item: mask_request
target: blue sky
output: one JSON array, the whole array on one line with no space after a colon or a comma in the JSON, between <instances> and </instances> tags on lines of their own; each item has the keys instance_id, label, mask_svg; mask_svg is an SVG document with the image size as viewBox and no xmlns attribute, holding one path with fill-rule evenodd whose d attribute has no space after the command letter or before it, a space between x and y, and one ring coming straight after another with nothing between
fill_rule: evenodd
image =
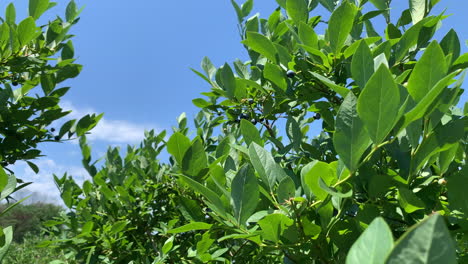
<instances>
[{"instance_id":1,"label":"blue sky","mask_svg":"<svg viewBox=\"0 0 468 264\"><path fill-rule=\"evenodd\" d=\"M168 1L129 1L123 2L107 0L76 0L77 4L85 7L80 21L71 32L77 36L73 40L77 57L77 62L84 65L82 73L75 79L67 82L72 88L62 105L67 108L74 110L72 117L78 117L90 112L105 113L103 120L93 132L90 137L96 158L103 154L109 145L116 146L124 146L128 144L137 144L142 137L144 129L167 129L176 124L175 120L182 112L186 112L190 120L197 112L197 108L191 104L191 100L200 96L201 92L208 91L210 87L190 70L190 67L198 69L203 56L207 56L218 66L236 59L247 60L247 54L240 43L235 12L229 0L214 0L196 1L190 0ZM62 175L66 171L80 179L87 177L81 166L80 150L77 144L68 143L64 144L45 144L41 146L46 156L37 161L42 171L36 176L23 164L14 165L18 176L34 182L29 190L42 193L53 201L58 194L52 181L52 174ZM465 17L468 10L468 2L457 0L442 0L433 13L437 14L447 7L446 14L454 14L445 20L437 36L439 40L451 28L455 28L462 42L462 52L468 52L464 43L468 36ZM260 16L265 18L278 6L274 0L256 0L252 14L259 12ZM44 18L50 18L58 14L63 14L67 1L59 1L59 5L46 13ZM393 16L397 18L408 5L408 1L394 0ZM27 0L12 1L17 7L18 16L23 18L26 13ZM326 14L323 8L318 8L314 15ZM0 9L4 11L8 1L0 3ZM377 20L382 26L384 20Z\"/></svg>"}]
</instances>

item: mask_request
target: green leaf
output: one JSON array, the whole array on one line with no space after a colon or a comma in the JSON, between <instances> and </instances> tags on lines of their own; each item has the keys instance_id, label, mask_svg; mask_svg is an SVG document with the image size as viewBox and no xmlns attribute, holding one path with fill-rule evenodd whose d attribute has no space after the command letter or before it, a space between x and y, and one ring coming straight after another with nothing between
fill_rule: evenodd
<instances>
[{"instance_id":1,"label":"green leaf","mask_svg":"<svg viewBox=\"0 0 468 264\"><path fill-rule=\"evenodd\" d=\"M213 64L208 57L204 57L202 61L201 66L202 68L209 78L210 79L212 79L216 72L216 68Z\"/></svg>"},{"instance_id":2,"label":"green leaf","mask_svg":"<svg viewBox=\"0 0 468 264\"><path fill-rule=\"evenodd\" d=\"M318 180L320 188L322 189L329 194L336 197L343 198L347 198L351 197L353 193L352 189L345 193L343 193L337 190L336 188L328 186L328 184L326 184L322 178L318 178L320 179Z\"/></svg>"},{"instance_id":3,"label":"green leaf","mask_svg":"<svg viewBox=\"0 0 468 264\"><path fill-rule=\"evenodd\" d=\"M257 143L258 145L263 146L264 144L259 132L255 125L253 125L250 121L243 119L242 119L240 123L240 127L243 138L247 145L249 145L253 142Z\"/></svg>"},{"instance_id":4,"label":"green leaf","mask_svg":"<svg viewBox=\"0 0 468 264\"><path fill-rule=\"evenodd\" d=\"M324 7L330 12L334 12L333 11L335 8L337 2L334 0L319 0L319 3Z\"/></svg>"},{"instance_id":5,"label":"green leaf","mask_svg":"<svg viewBox=\"0 0 468 264\"><path fill-rule=\"evenodd\" d=\"M271 190L276 182L281 179L288 176L281 167L274 160L272 155L265 149L259 145L254 142L249 146L249 154L252 164L262 180Z\"/></svg>"},{"instance_id":6,"label":"green leaf","mask_svg":"<svg viewBox=\"0 0 468 264\"><path fill-rule=\"evenodd\" d=\"M270 214L263 218L258 223L262 230L262 235L264 239L269 240L273 242L279 242L283 234L288 231L289 228L294 225L294 221L285 215L281 214Z\"/></svg>"},{"instance_id":7,"label":"green leaf","mask_svg":"<svg viewBox=\"0 0 468 264\"><path fill-rule=\"evenodd\" d=\"M243 16L241 8L239 6L235 0L231 0L231 3L235 10L238 18L238 22L241 23L242 23L244 16Z\"/></svg>"},{"instance_id":8,"label":"green leaf","mask_svg":"<svg viewBox=\"0 0 468 264\"><path fill-rule=\"evenodd\" d=\"M434 86L438 82L446 75L448 69L447 66L444 53L439 45L436 41L432 41L429 45L425 51L421 58L417 63L408 81L407 89L409 93L416 102L419 102Z\"/></svg>"},{"instance_id":9,"label":"green leaf","mask_svg":"<svg viewBox=\"0 0 468 264\"><path fill-rule=\"evenodd\" d=\"M1 234L2 232L2 236L0 238L3 242L4 241L2 246L0 248L0 262L4 259L12 242L13 238L13 228L12 226L8 226L8 227L2 229Z\"/></svg>"},{"instance_id":10,"label":"green leaf","mask_svg":"<svg viewBox=\"0 0 468 264\"><path fill-rule=\"evenodd\" d=\"M319 183L319 179L322 179L326 184L330 185L336 178L335 172L331 166L327 163L320 161L314 161L305 166L301 172L301 181L303 185L303 189L307 190L306 194L308 193L310 197L314 196L320 200L324 200L328 195L327 191L322 188Z\"/></svg>"},{"instance_id":11,"label":"green leaf","mask_svg":"<svg viewBox=\"0 0 468 264\"><path fill-rule=\"evenodd\" d=\"M468 67L468 53L465 53L459 57L454 61L452 66L450 70L450 71L454 71L458 69L464 69Z\"/></svg>"},{"instance_id":12,"label":"green leaf","mask_svg":"<svg viewBox=\"0 0 468 264\"><path fill-rule=\"evenodd\" d=\"M168 230L167 233L172 234L184 233L186 232L200 230L207 230L211 228L212 226L212 224L210 224L202 222L191 222L191 223L172 229Z\"/></svg>"},{"instance_id":13,"label":"green leaf","mask_svg":"<svg viewBox=\"0 0 468 264\"><path fill-rule=\"evenodd\" d=\"M61 54L61 59L64 60L73 59L74 55L74 48L73 44L71 40L67 41L69 42L66 42L62 49Z\"/></svg>"},{"instance_id":14,"label":"green leaf","mask_svg":"<svg viewBox=\"0 0 468 264\"><path fill-rule=\"evenodd\" d=\"M332 51L336 54L340 53L341 49L344 45L346 40L352 29L357 11L357 7L350 2L344 1L338 8L334 10L329 20L328 34L328 38Z\"/></svg>"},{"instance_id":15,"label":"green leaf","mask_svg":"<svg viewBox=\"0 0 468 264\"><path fill-rule=\"evenodd\" d=\"M311 72L312 75L323 83L328 87L340 95L340 96L345 97L348 95L349 91L348 89L342 86L336 84L327 78L315 72Z\"/></svg>"},{"instance_id":16,"label":"green leaf","mask_svg":"<svg viewBox=\"0 0 468 264\"><path fill-rule=\"evenodd\" d=\"M204 108L209 106L212 105L212 104L201 98L195 98L197 99L193 99L192 102L194 105L200 108Z\"/></svg>"},{"instance_id":17,"label":"green leaf","mask_svg":"<svg viewBox=\"0 0 468 264\"><path fill-rule=\"evenodd\" d=\"M450 176L447 181L448 195L450 204L450 208L453 209L458 210L462 212L466 215L468 215L468 199L466 199L466 184L468 181L468 166L465 165L462 170L455 174Z\"/></svg>"},{"instance_id":18,"label":"green leaf","mask_svg":"<svg viewBox=\"0 0 468 264\"><path fill-rule=\"evenodd\" d=\"M182 164L182 162L184 155L191 145L190 143L190 139L184 135L179 132L175 132L169 139L167 143L167 150L175 159L178 164Z\"/></svg>"},{"instance_id":19,"label":"green leaf","mask_svg":"<svg viewBox=\"0 0 468 264\"><path fill-rule=\"evenodd\" d=\"M6 10L5 17L6 24L7 23L11 25L15 25L16 21L16 12L15 7L13 3L11 3L7 6Z\"/></svg>"},{"instance_id":20,"label":"green leaf","mask_svg":"<svg viewBox=\"0 0 468 264\"><path fill-rule=\"evenodd\" d=\"M266 37L256 32L250 32L250 31L246 33L246 38L242 43L246 45L251 49L256 52L257 52L269 60L275 63L277 63L277 57L276 59L277 52L275 47L271 41Z\"/></svg>"},{"instance_id":21,"label":"green leaf","mask_svg":"<svg viewBox=\"0 0 468 264\"><path fill-rule=\"evenodd\" d=\"M164 255L168 253L173 247L173 243L175 236L171 236L171 237L167 239L164 243L162 248L162 252Z\"/></svg>"},{"instance_id":22,"label":"green leaf","mask_svg":"<svg viewBox=\"0 0 468 264\"><path fill-rule=\"evenodd\" d=\"M243 17L245 17L249 15L252 10L253 6L253 0L248 0L242 4L241 9Z\"/></svg>"},{"instance_id":23,"label":"green leaf","mask_svg":"<svg viewBox=\"0 0 468 264\"><path fill-rule=\"evenodd\" d=\"M111 229L110 232L111 235L114 235L118 233L122 232L129 223L129 220L121 220L123 221L118 221L113 224Z\"/></svg>"},{"instance_id":24,"label":"green leaf","mask_svg":"<svg viewBox=\"0 0 468 264\"><path fill-rule=\"evenodd\" d=\"M263 73L265 78L271 81L274 85L278 86L281 90L286 91L287 87L287 84L284 73L280 67L274 64L268 63L266 63L264 69Z\"/></svg>"},{"instance_id":25,"label":"green leaf","mask_svg":"<svg viewBox=\"0 0 468 264\"><path fill-rule=\"evenodd\" d=\"M451 264L457 263L455 246L452 238L446 226L443 218L439 215L434 215L427 218L418 224L410 228L396 243L394 248L388 257L386 263L391 264L438 263Z\"/></svg>"},{"instance_id":26,"label":"green leaf","mask_svg":"<svg viewBox=\"0 0 468 264\"><path fill-rule=\"evenodd\" d=\"M26 162L33 171L37 174L39 171L39 169L37 165L29 161L26 161Z\"/></svg>"},{"instance_id":27,"label":"green leaf","mask_svg":"<svg viewBox=\"0 0 468 264\"><path fill-rule=\"evenodd\" d=\"M372 53L369 47L365 41L361 41L357 49L352 58L351 66L351 70L352 76L358 86L362 89L365 87L367 82L370 78L374 72L374 62Z\"/></svg>"},{"instance_id":28,"label":"green leaf","mask_svg":"<svg viewBox=\"0 0 468 264\"><path fill-rule=\"evenodd\" d=\"M380 10L387 9L387 7L386 0L370 0L371 3Z\"/></svg>"},{"instance_id":29,"label":"green leaf","mask_svg":"<svg viewBox=\"0 0 468 264\"><path fill-rule=\"evenodd\" d=\"M301 22L300 24L299 22L299 30L298 28L299 37L302 43L307 46L311 47L315 49L318 49L318 37L316 33L312 27L305 23Z\"/></svg>"},{"instance_id":30,"label":"green leaf","mask_svg":"<svg viewBox=\"0 0 468 264\"><path fill-rule=\"evenodd\" d=\"M34 19L38 19L49 7L49 0L29 0L29 16L33 17Z\"/></svg>"},{"instance_id":31,"label":"green leaf","mask_svg":"<svg viewBox=\"0 0 468 264\"><path fill-rule=\"evenodd\" d=\"M298 123L293 117L289 116L287 120L286 127L287 130L286 133L291 142L291 143L296 151L300 151L300 147L302 142L302 133L300 127Z\"/></svg>"},{"instance_id":32,"label":"green leaf","mask_svg":"<svg viewBox=\"0 0 468 264\"><path fill-rule=\"evenodd\" d=\"M289 17L293 20L296 25L299 25L301 21L302 22L307 23L309 12L308 5L306 1L307 0L287 0L286 3L286 11Z\"/></svg>"},{"instance_id":33,"label":"green leaf","mask_svg":"<svg viewBox=\"0 0 468 264\"><path fill-rule=\"evenodd\" d=\"M410 110L409 112L404 115L404 123L401 128L402 129L406 128L410 123L423 117L433 104L439 97L455 76L456 76L457 72L454 72L449 75L445 77L441 80L418 102L415 107Z\"/></svg>"},{"instance_id":34,"label":"green leaf","mask_svg":"<svg viewBox=\"0 0 468 264\"><path fill-rule=\"evenodd\" d=\"M254 213L256 208L259 201L259 190L258 186L257 179L253 170L249 165L244 165L238 172L232 181L231 190L231 194L232 204L234 212L234 216L239 224L244 225L249 217Z\"/></svg>"},{"instance_id":35,"label":"green leaf","mask_svg":"<svg viewBox=\"0 0 468 264\"><path fill-rule=\"evenodd\" d=\"M418 23L420 21L425 17L426 7L426 1L428 0L411 0L409 1L410 7L410 11L413 23L414 24Z\"/></svg>"},{"instance_id":36,"label":"green leaf","mask_svg":"<svg viewBox=\"0 0 468 264\"><path fill-rule=\"evenodd\" d=\"M463 119L459 119L457 120L453 120L444 125L437 127L428 137L424 138L413 157L411 161L411 172L416 173L424 164L430 158L434 155L440 152L448 149L454 144L458 143L461 138L462 140L464 133L464 125L465 123Z\"/></svg>"},{"instance_id":37,"label":"green leaf","mask_svg":"<svg viewBox=\"0 0 468 264\"><path fill-rule=\"evenodd\" d=\"M236 82L235 77L231 68L226 62L221 69L221 76L222 80L223 88L226 92L228 97L232 99L235 95L236 86Z\"/></svg>"},{"instance_id":38,"label":"green leaf","mask_svg":"<svg viewBox=\"0 0 468 264\"><path fill-rule=\"evenodd\" d=\"M376 72L372 75L358 99L357 109L359 116L364 124L374 144L378 145L385 139L394 126L397 120L400 107L400 96L399 89L389 69L385 65L381 65Z\"/></svg>"},{"instance_id":39,"label":"green leaf","mask_svg":"<svg viewBox=\"0 0 468 264\"><path fill-rule=\"evenodd\" d=\"M68 22L72 22L76 19L80 12L78 9L76 4L74 0L71 0L68 5L67 4L65 15L67 23Z\"/></svg>"},{"instance_id":40,"label":"green leaf","mask_svg":"<svg viewBox=\"0 0 468 264\"><path fill-rule=\"evenodd\" d=\"M0 201L1 201L7 197L15 191L17 185L17 181L16 177L12 174L10 174L9 176L8 174L8 179L7 183L0 193Z\"/></svg>"},{"instance_id":41,"label":"green leaf","mask_svg":"<svg viewBox=\"0 0 468 264\"><path fill-rule=\"evenodd\" d=\"M370 222L372 223L367 228L354 243L348 253L346 260L346 264L384 264L387 256L391 251L393 247L393 234L383 218L379 217Z\"/></svg>"},{"instance_id":42,"label":"green leaf","mask_svg":"<svg viewBox=\"0 0 468 264\"><path fill-rule=\"evenodd\" d=\"M351 172L354 172L358 167L361 158L365 151L371 144L371 140L364 127L364 125L358 115L356 110L357 100L353 93L349 93L338 110L335 126L335 132L333 138L334 146L340 158Z\"/></svg>"},{"instance_id":43,"label":"green leaf","mask_svg":"<svg viewBox=\"0 0 468 264\"><path fill-rule=\"evenodd\" d=\"M284 177L280 182L277 189L277 193L278 201L279 203L283 203L291 198L295 197L295 190L296 192L295 184L292 178L290 177Z\"/></svg>"},{"instance_id":44,"label":"green leaf","mask_svg":"<svg viewBox=\"0 0 468 264\"><path fill-rule=\"evenodd\" d=\"M412 213L415 211L426 208L424 202L415 195L412 191L405 187L401 186L398 189L398 200L400 204L401 207L408 213Z\"/></svg>"},{"instance_id":45,"label":"green leaf","mask_svg":"<svg viewBox=\"0 0 468 264\"><path fill-rule=\"evenodd\" d=\"M93 114L91 115L87 115L81 118L78 122L76 126L76 133L78 137L80 137L84 135L87 132L96 126L100 119L102 118L103 114L96 116Z\"/></svg>"},{"instance_id":46,"label":"green leaf","mask_svg":"<svg viewBox=\"0 0 468 264\"><path fill-rule=\"evenodd\" d=\"M3 168L4 167L0 167L0 192L2 192L7 185L9 181L9 176L8 176Z\"/></svg>"},{"instance_id":47,"label":"green leaf","mask_svg":"<svg viewBox=\"0 0 468 264\"><path fill-rule=\"evenodd\" d=\"M35 22L35 20L31 17L29 17L20 22L20 23L17 30L18 34L18 38L20 42L21 45L27 45L36 35L37 28Z\"/></svg>"},{"instance_id":48,"label":"green leaf","mask_svg":"<svg viewBox=\"0 0 468 264\"><path fill-rule=\"evenodd\" d=\"M189 148L186 150L182 160L182 169L185 174L195 177L204 176L199 174L204 172L207 167L208 162L205 150L202 141L199 139L195 139ZM184 145L179 146L183 149ZM182 141L181 144L184 144Z\"/></svg>"},{"instance_id":49,"label":"green leaf","mask_svg":"<svg viewBox=\"0 0 468 264\"><path fill-rule=\"evenodd\" d=\"M408 30L407 29L396 45L396 49L395 53L396 57L396 61L400 61L406 56L409 49L413 47L418 43L419 37L421 30L424 26L424 24L432 19L431 16L420 21L415 25L411 26Z\"/></svg>"},{"instance_id":50,"label":"green leaf","mask_svg":"<svg viewBox=\"0 0 468 264\"><path fill-rule=\"evenodd\" d=\"M457 59L460 55L460 49L461 49L460 45L460 41L458 36L456 32L452 29L444 36L444 37L440 43L440 45L445 55L453 54L452 55L452 62Z\"/></svg>"},{"instance_id":51,"label":"green leaf","mask_svg":"<svg viewBox=\"0 0 468 264\"><path fill-rule=\"evenodd\" d=\"M48 95L55 89L56 85L55 76L52 74L42 74L40 78L42 90L44 91L44 94Z\"/></svg>"},{"instance_id":52,"label":"green leaf","mask_svg":"<svg viewBox=\"0 0 468 264\"><path fill-rule=\"evenodd\" d=\"M178 176L192 189L195 191L199 192L201 194L210 202L213 207L213 211L218 214L222 216L226 216L226 211L224 207L224 205L219 195L191 178L182 175Z\"/></svg>"}]
</instances>

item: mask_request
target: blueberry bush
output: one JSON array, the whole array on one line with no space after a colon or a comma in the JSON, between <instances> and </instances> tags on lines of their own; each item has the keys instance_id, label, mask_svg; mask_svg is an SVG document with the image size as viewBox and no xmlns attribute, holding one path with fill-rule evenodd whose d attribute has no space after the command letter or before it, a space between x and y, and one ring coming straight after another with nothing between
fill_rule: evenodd
<instances>
[{"instance_id":1,"label":"blueberry bush","mask_svg":"<svg viewBox=\"0 0 468 264\"><path fill-rule=\"evenodd\" d=\"M68 120L57 130L50 125L57 120L59 124L70 111L63 110L59 105L60 100L71 87L59 87L61 83L80 74L82 66L75 63L73 44L71 40L72 36L69 32L72 26L78 22L79 11L74 1L70 1L66 9L65 19L58 17L42 25L42 15L57 4L48 0L30 0L28 7L28 17L17 22L15 5L11 2L6 8L5 15L0 18L0 191L0 201L10 204L0 212L0 218L21 201L15 201L11 197L12 193L31 184L16 177L10 166L19 161L25 162L37 173L39 169L32 161L42 155L38 145L44 142L59 142L83 135L96 124L100 117L95 115L88 115L78 120ZM12 226L0 227L0 261L4 257L13 238L13 230Z\"/></svg>"},{"instance_id":2,"label":"blueberry bush","mask_svg":"<svg viewBox=\"0 0 468 264\"><path fill-rule=\"evenodd\" d=\"M181 115L171 134L148 132L140 146L128 147L125 153L116 148L109 149L99 169L84 136L80 141L84 163L92 178L80 187L69 174L55 179L70 212L46 224L61 239L47 242L43 246L56 246L68 251L70 257L87 263L264 263L466 263L468 251L468 207L465 189L468 182L467 150L468 108L459 109L468 54L461 54L460 39L452 29L439 41L433 37L446 15L430 13L437 0L410 0L397 21L392 21L392 0L277 0L278 8L268 17L250 16L254 1L248 0L241 4L231 1L238 18L240 36L250 59L215 67L207 57L202 60L202 71L192 70L212 88L192 102L201 109L190 129L186 116ZM385 32L377 33L375 18L385 20ZM320 4L330 13L321 16L314 12ZM163 162L159 156L165 150L170 156L169 162Z\"/></svg>"}]
</instances>

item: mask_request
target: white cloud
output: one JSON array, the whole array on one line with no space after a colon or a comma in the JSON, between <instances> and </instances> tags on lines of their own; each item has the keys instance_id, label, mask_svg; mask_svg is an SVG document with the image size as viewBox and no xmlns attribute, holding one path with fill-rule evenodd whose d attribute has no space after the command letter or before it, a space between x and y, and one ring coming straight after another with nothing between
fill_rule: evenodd
<instances>
[{"instance_id":1,"label":"white cloud","mask_svg":"<svg viewBox=\"0 0 468 264\"><path fill-rule=\"evenodd\" d=\"M9 168L15 172L15 176L27 182L34 182L12 196L19 200L27 196L32 196L25 201L27 203L39 202L37 201L59 204L63 204L60 197L60 193L54 182L53 176L54 174L58 177L62 177L66 171L68 175L71 175L80 186L86 180L92 179L91 178L85 169L77 166L67 166L61 165L50 159L40 159L33 162L39 167L40 170L38 174L34 173L25 162L19 162Z\"/></svg>"},{"instance_id":2,"label":"white cloud","mask_svg":"<svg viewBox=\"0 0 468 264\"><path fill-rule=\"evenodd\" d=\"M136 144L143 140L144 136L144 131L153 129L160 130L153 124L139 124L124 120L110 120L104 117L99 122L95 128L90 131L91 133L88 137L89 140L102 141L110 143L127 144ZM65 101L61 103L62 108L66 110L72 110L72 113L67 117L74 119L78 119L87 114L99 113L99 112L91 108L78 109L70 101Z\"/></svg>"}]
</instances>

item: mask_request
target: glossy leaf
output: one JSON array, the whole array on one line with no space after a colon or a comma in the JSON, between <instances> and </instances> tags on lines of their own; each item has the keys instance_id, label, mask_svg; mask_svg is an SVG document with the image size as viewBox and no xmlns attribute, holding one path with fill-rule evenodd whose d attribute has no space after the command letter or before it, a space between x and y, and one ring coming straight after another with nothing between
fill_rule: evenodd
<instances>
[{"instance_id":1,"label":"glossy leaf","mask_svg":"<svg viewBox=\"0 0 468 264\"><path fill-rule=\"evenodd\" d=\"M440 45L445 55L453 54L452 55L452 62L457 59L460 55L460 49L461 49L460 45L460 41L458 36L456 32L452 29L444 36L445 37L441 40Z\"/></svg>"},{"instance_id":2,"label":"glossy leaf","mask_svg":"<svg viewBox=\"0 0 468 264\"><path fill-rule=\"evenodd\" d=\"M399 89L389 69L382 64L377 71L372 75L358 98L357 111L368 132L371 139L377 145L381 143L387 136L394 126L397 120L400 107L400 96Z\"/></svg>"},{"instance_id":3,"label":"glossy leaf","mask_svg":"<svg viewBox=\"0 0 468 264\"><path fill-rule=\"evenodd\" d=\"M182 164L182 162L184 155L191 145L190 143L190 139L188 138L184 135L179 132L175 132L169 139L167 143L167 150L175 159L178 164Z\"/></svg>"},{"instance_id":4,"label":"glossy leaf","mask_svg":"<svg viewBox=\"0 0 468 264\"><path fill-rule=\"evenodd\" d=\"M412 191L405 187L402 186L398 188L398 200L400 204L401 207L408 213L412 213L415 211L426 208L425 207L425 205L423 201L415 195Z\"/></svg>"},{"instance_id":5,"label":"glossy leaf","mask_svg":"<svg viewBox=\"0 0 468 264\"><path fill-rule=\"evenodd\" d=\"M396 243L394 248L388 257L386 263L389 264L438 263L457 264L455 247L451 236L445 224L444 218L437 214L429 217L423 221L409 229Z\"/></svg>"},{"instance_id":6,"label":"glossy leaf","mask_svg":"<svg viewBox=\"0 0 468 264\"><path fill-rule=\"evenodd\" d=\"M291 142L291 143L296 151L300 151L300 147L302 142L302 133L300 127L298 123L294 118L290 117L288 117L286 125L286 133Z\"/></svg>"},{"instance_id":7,"label":"glossy leaf","mask_svg":"<svg viewBox=\"0 0 468 264\"><path fill-rule=\"evenodd\" d=\"M13 3L10 3L7 7L6 9L5 18L6 23L11 24L9 25L14 25L16 20L16 11L15 7Z\"/></svg>"},{"instance_id":8,"label":"glossy leaf","mask_svg":"<svg viewBox=\"0 0 468 264\"><path fill-rule=\"evenodd\" d=\"M454 72L440 80L416 105L414 108L412 108L409 112L404 115L404 123L401 128L406 128L410 123L423 117L426 113L430 107L437 99L443 91L450 83L457 73Z\"/></svg>"},{"instance_id":9,"label":"glossy leaf","mask_svg":"<svg viewBox=\"0 0 468 264\"><path fill-rule=\"evenodd\" d=\"M330 165L324 162L320 161L313 161L309 166L305 166L301 173L302 177L301 181L303 182L303 189L308 189L308 193L316 197L320 200L324 200L329 194L320 186L319 181L320 177L328 185L330 185L336 177L335 173Z\"/></svg>"},{"instance_id":10,"label":"glossy leaf","mask_svg":"<svg viewBox=\"0 0 468 264\"><path fill-rule=\"evenodd\" d=\"M242 119L240 123L241 132L245 141L247 145L249 145L253 142L254 142L261 146L264 144L259 132L255 125L253 125L250 121L243 119Z\"/></svg>"},{"instance_id":11,"label":"glossy leaf","mask_svg":"<svg viewBox=\"0 0 468 264\"><path fill-rule=\"evenodd\" d=\"M284 177L280 182L277 189L277 193L278 201L279 203L283 203L291 198L295 197L295 190L296 192L295 184L291 177Z\"/></svg>"},{"instance_id":12,"label":"glossy leaf","mask_svg":"<svg viewBox=\"0 0 468 264\"><path fill-rule=\"evenodd\" d=\"M1 247L0 248L0 261L5 258L6 255L10 246L11 246L13 239L13 228L12 226L8 226L8 227L2 229L2 235L0 238L2 241L3 242Z\"/></svg>"},{"instance_id":13,"label":"glossy leaf","mask_svg":"<svg viewBox=\"0 0 468 264\"><path fill-rule=\"evenodd\" d=\"M352 29L354 22L355 17L357 10L356 6L350 2L344 1L339 7L334 10L329 20L328 35L328 39L330 43L331 50L335 53L339 53Z\"/></svg>"},{"instance_id":14,"label":"glossy leaf","mask_svg":"<svg viewBox=\"0 0 468 264\"><path fill-rule=\"evenodd\" d=\"M409 0L410 8L410 12L412 19L414 25L424 18L426 10L426 0Z\"/></svg>"},{"instance_id":15,"label":"glossy leaf","mask_svg":"<svg viewBox=\"0 0 468 264\"><path fill-rule=\"evenodd\" d=\"M286 3L286 11L289 17L293 20L296 25L300 25L300 22L307 23L308 17L308 5L306 1L307 0L287 0Z\"/></svg>"},{"instance_id":16,"label":"glossy leaf","mask_svg":"<svg viewBox=\"0 0 468 264\"><path fill-rule=\"evenodd\" d=\"M289 228L294 225L294 221L286 216L282 214L271 214L262 219L258 223L262 230L262 235L264 239L269 240L273 242L279 242L283 234L288 231Z\"/></svg>"},{"instance_id":17,"label":"glossy leaf","mask_svg":"<svg viewBox=\"0 0 468 264\"><path fill-rule=\"evenodd\" d=\"M421 58L417 63L409 79L407 88L409 93L416 102L419 102L431 89L438 82L446 75L447 71L447 66L444 53L441 48L437 42L433 41L427 48Z\"/></svg>"},{"instance_id":18,"label":"glossy leaf","mask_svg":"<svg viewBox=\"0 0 468 264\"><path fill-rule=\"evenodd\" d=\"M451 121L444 125L437 127L428 137L423 140L418 148L411 161L411 172L414 173L418 171L422 167L424 163L428 160L434 155L440 152L448 149L454 144L458 143L459 140L463 138L464 132L464 120L459 119Z\"/></svg>"},{"instance_id":19,"label":"glossy leaf","mask_svg":"<svg viewBox=\"0 0 468 264\"><path fill-rule=\"evenodd\" d=\"M31 41L36 35L37 28L36 27L35 20L31 17L29 17L19 23L17 31L18 33L18 38L21 44L25 45Z\"/></svg>"},{"instance_id":20,"label":"glossy leaf","mask_svg":"<svg viewBox=\"0 0 468 264\"><path fill-rule=\"evenodd\" d=\"M259 175L262 180L268 187L272 188L277 181L283 178L288 177L284 171L274 160L271 154L267 150L255 143L250 144L248 152L253 166Z\"/></svg>"},{"instance_id":21,"label":"glossy leaf","mask_svg":"<svg viewBox=\"0 0 468 264\"><path fill-rule=\"evenodd\" d=\"M340 158L351 172L356 170L363 155L366 150L371 144L371 140L365 128L363 123L359 117L356 109L357 105L357 98L350 92L343 102L337 114L335 125L335 132L333 138L334 146Z\"/></svg>"},{"instance_id":22,"label":"glossy leaf","mask_svg":"<svg viewBox=\"0 0 468 264\"><path fill-rule=\"evenodd\" d=\"M241 43L243 43L256 52L257 52L262 55L269 60L273 62L277 62L276 56L277 54L276 48L270 40L264 36L256 32L250 32L250 31L246 33L246 39Z\"/></svg>"},{"instance_id":23,"label":"glossy leaf","mask_svg":"<svg viewBox=\"0 0 468 264\"><path fill-rule=\"evenodd\" d=\"M257 179L254 172L250 166L246 165L240 169L232 181L231 194L232 204L234 212L234 217L236 218L237 222L243 225L250 216L254 213L256 208L259 201L259 190L258 186Z\"/></svg>"},{"instance_id":24,"label":"glossy leaf","mask_svg":"<svg viewBox=\"0 0 468 264\"><path fill-rule=\"evenodd\" d=\"M449 177L447 182L448 194L450 205L450 207L454 209L459 210L468 216L468 199L466 199L466 184L468 181L468 166L465 165L462 170Z\"/></svg>"},{"instance_id":25,"label":"glossy leaf","mask_svg":"<svg viewBox=\"0 0 468 264\"><path fill-rule=\"evenodd\" d=\"M228 98L233 98L235 94L236 90L236 82L235 77L231 68L229 64L225 63L221 71L221 75L223 87L227 94Z\"/></svg>"},{"instance_id":26,"label":"glossy leaf","mask_svg":"<svg viewBox=\"0 0 468 264\"><path fill-rule=\"evenodd\" d=\"M187 149L183 157L182 162L182 168L185 174L195 177L200 176L203 176L199 174L203 172L205 168L206 170L208 160L205 151L203 144L200 139L197 139L192 142L191 146Z\"/></svg>"},{"instance_id":27,"label":"glossy leaf","mask_svg":"<svg viewBox=\"0 0 468 264\"><path fill-rule=\"evenodd\" d=\"M49 7L49 0L29 0L29 16L33 17L34 19L38 19Z\"/></svg>"},{"instance_id":28,"label":"glossy leaf","mask_svg":"<svg viewBox=\"0 0 468 264\"><path fill-rule=\"evenodd\" d=\"M183 233L191 231L204 230L210 229L212 225L204 222L191 222L191 223L172 229L168 230L167 233L172 234L176 234Z\"/></svg>"},{"instance_id":29,"label":"glossy leaf","mask_svg":"<svg viewBox=\"0 0 468 264\"><path fill-rule=\"evenodd\" d=\"M360 43L352 58L351 69L352 76L358 86L362 89L365 87L367 82L370 78L374 72L374 62L373 57L371 51L369 47L365 41L360 41Z\"/></svg>"},{"instance_id":30,"label":"glossy leaf","mask_svg":"<svg viewBox=\"0 0 468 264\"><path fill-rule=\"evenodd\" d=\"M335 84L334 82L327 78L317 73L313 72L311 74L316 78L326 85L326 86L334 91L340 95L340 96L345 97L348 95L349 91L349 90L342 86Z\"/></svg>"},{"instance_id":31,"label":"glossy leaf","mask_svg":"<svg viewBox=\"0 0 468 264\"><path fill-rule=\"evenodd\" d=\"M7 183L1 191L0 194L0 200L2 200L4 199L14 192L17 186L17 181L16 177L12 174L11 173L8 177Z\"/></svg>"},{"instance_id":32,"label":"glossy leaf","mask_svg":"<svg viewBox=\"0 0 468 264\"><path fill-rule=\"evenodd\" d=\"M213 207L213 210L218 214L222 216L226 216L226 211L224 207L224 205L219 195L198 182L188 177L181 175L180 177L189 187L203 195L209 202Z\"/></svg>"},{"instance_id":33,"label":"glossy leaf","mask_svg":"<svg viewBox=\"0 0 468 264\"><path fill-rule=\"evenodd\" d=\"M393 247L393 234L383 218L378 217L371 223L356 241L351 248L346 258L346 264L384 264L387 256L391 251Z\"/></svg>"},{"instance_id":34,"label":"glossy leaf","mask_svg":"<svg viewBox=\"0 0 468 264\"><path fill-rule=\"evenodd\" d=\"M299 29L298 31L299 37L303 44L307 46L311 47L315 49L318 49L318 37L316 33L312 27L307 24L302 22L303 23L299 23Z\"/></svg>"},{"instance_id":35,"label":"glossy leaf","mask_svg":"<svg viewBox=\"0 0 468 264\"><path fill-rule=\"evenodd\" d=\"M287 88L287 84L284 73L279 66L276 65L271 63L266 63L265 66L263 73L265 78L271 81L274 85L278 86L281 90L285 91Z\"/></svg>"}]
</instances>

